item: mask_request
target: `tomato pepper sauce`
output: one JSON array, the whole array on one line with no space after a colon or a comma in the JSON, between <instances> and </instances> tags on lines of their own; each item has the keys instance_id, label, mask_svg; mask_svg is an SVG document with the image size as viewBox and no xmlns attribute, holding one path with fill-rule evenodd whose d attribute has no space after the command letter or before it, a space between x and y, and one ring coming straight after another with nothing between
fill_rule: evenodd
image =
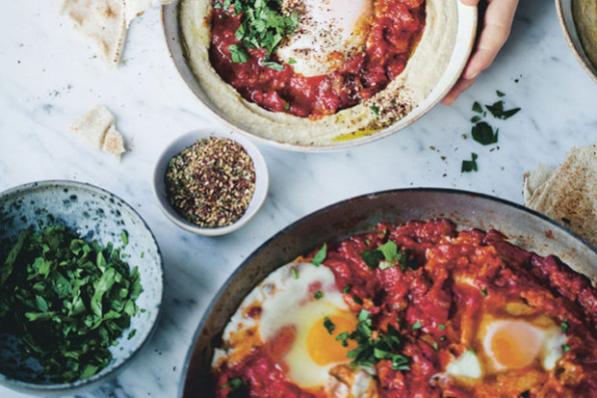
<instances>
[{"instance_id":1,"label":"tomato pepper sauce","mask_svg":"<svg viewBox=\"0 0 597 398\"><path fill-rule=\"evenodd\" d=\"M296 116L315 118L332 114L355 105L371 97L385 88L391 81L403 71L409 58L421 35L425 24L424 0L376 0L364 50L351 56L341 68L325 75L308 77L294 72L290 65L284 63L281 71L259 64L266 57L266 51L262 49L248 49L249 59L243 63L232 62L229 46L239 43L234 34L242 22L242 14L235 15L234 11L214 8L211 23L211 43L209 53L211 63L222 79L234 87L245 99L271 111L289 113Z\"/></svg>"},{"instance_id":2,"label":"tomato pepper sauce","mask_svg":"<svg viewBox=\"0 0 597 398\"><path fill-rule=\"evenodd\" d=\"M331 248L324 263L334 273L338 289L345 291L343 298L356 315L364 308L374 316L376 328L385 332L390 324L399 331L405 341L402 354L410 356L410 371L397 371L392 369L390 361L381 359L376 365L379 395L383 398L434 397L558 397L597 397L597 291L586 277L575 272L554 256L542 257L512 244L498 231L460 230L450 220L415 221L398 226L381 224L371 233L351 237ZM538 369L528 369L512 374L492 376L470 386L435 377L445 369L449 360L466 350L466 332L480 313L496 311L512 301L518 301L557 322L565 322L568 348L551 375ZM303 391L285 378L284 364L270 356L266 347L256 349L236 366L220 370L217 380L217 397L222 398L229 396L228 380L240 376L246 383L243 397L262 397L321 398L313 393ZM362 258L363 251L374 249L389 240L394 241L409 258L409 267L371 268ZM532 388L522 391L518 388L525 383L536 383ZM459 286L456 281L464 278L470 282ZM416 323L422 326L416 330L411 326Z\"/></svg>"}]
</instances>

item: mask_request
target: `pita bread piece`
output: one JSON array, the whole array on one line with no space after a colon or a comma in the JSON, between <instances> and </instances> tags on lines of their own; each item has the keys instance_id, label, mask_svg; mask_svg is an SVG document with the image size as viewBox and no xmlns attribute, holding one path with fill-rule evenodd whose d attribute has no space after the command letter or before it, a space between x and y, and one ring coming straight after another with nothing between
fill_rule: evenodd
<instances>
[{"instance_id":1,"label":"pita bread piece","mask_svg":"<svg viewBox=\"0 0 597 398\"><path fill-rule=\"evenodd\" d=\"M553 169L541 164L535 169L531 171L524 174L524 180L523 193L525 201L527 204L532 196L551 175L553 171Z\"/></svg>"},{"instance_id":2,"label":"pita bread piece","mask_svg":"<svg viewBox=\"0 0 597 398\"><path fill-rule=\"evenodd\" d=\"M538 187L527 201L527 206L544 214L567 226L595 246L597 246L597 144L585 147L573 149L561 166L557 169Z\"/></svg>"},{"instance_id":3,"label":"pita bread piece","mask_svg":"<svg viewBox=\"0 0 597 398\"><path fill-rule=\"evenodd\" d=\"M112 154L118 157L126 152L122 135L116 129L114 116L105 106L98 106L86 114L71 127L71 132L81 136L87 140L93 147Z\"/></svg>"},{"instance_id":4,"label":"pita bread piece","mask_svg":"<svg viewBox=\"0 0 597 398\"><path fill-rule=\"evenodd\" d=\"M63 0L62 13L69 16L74 22L77 29L96 42L104 59L110 64L117 65L120 61L127 33L126 11L125 0Z\"/></svg>"}]
</instances>

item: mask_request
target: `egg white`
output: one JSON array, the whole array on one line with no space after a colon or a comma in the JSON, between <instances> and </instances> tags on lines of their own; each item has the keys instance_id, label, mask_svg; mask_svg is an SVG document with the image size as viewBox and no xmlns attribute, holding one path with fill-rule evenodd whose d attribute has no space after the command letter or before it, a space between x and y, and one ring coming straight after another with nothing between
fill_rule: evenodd
<instances>
[{"instance_id":1,"label":"egg white","mask_svg":"<svg viewBox=\"0 0 597 398\"><path fill-rule=\"evenodd\" d=\"M339 53L346 55L351 51L365 43L365 33L361 28L362 18L371 12L371 0L329 0L325 1L317 0L304 0L299 2L304 14L300 16L299 27L295 34L279 47L277 54L283 61L287 62L292 59L292 66L295 71L306 76L323 75L334 69L335 65L330 59L331 53ZM297 3L297 0L284 0L285 4L292 9L292 4Z\"/></svg>"}]
</instances>

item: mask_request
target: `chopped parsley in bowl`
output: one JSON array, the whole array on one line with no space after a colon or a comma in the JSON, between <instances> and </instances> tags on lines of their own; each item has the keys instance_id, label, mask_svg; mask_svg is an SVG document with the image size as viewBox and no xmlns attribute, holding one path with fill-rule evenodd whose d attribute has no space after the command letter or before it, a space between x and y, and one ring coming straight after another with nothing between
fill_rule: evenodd
<instances>
[{"instance_id":1,"label":"chopped parsley in bowl","mask_svg":"<svg viewBox=\"0 0 597 398\"><path fill-rule=\"evenodd\" d=\"M160 310L163 288L163 273L161 255L153 235L139 215L125 202L108 192L90 185L67 181L47 181L20 186L0 194L0 384L29 394L44 395L70 395L103 382L123 368L144 345L155 329Z\"/></svg>"}]
</instances>

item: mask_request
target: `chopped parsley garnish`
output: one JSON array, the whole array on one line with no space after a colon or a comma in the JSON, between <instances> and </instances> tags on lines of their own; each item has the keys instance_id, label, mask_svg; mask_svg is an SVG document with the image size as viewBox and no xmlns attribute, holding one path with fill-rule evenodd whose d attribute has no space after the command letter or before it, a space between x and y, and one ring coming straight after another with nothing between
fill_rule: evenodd
<instances>
[{"instance_id":1,"label":"chopped parsley garnish","mask_svg":"<svg viewBox=\"0 0 597 398\"><path fill-rule=\"evenodd\" d=\"M421 322L417 320L412 326L412 330L417 330L422 328L423 326Z\"/></svg>"},{"instance_id":2,"label":"chopped parsley garnish","mask_svg":"<svg viewBox=\"0 0 597 398\"><path fill-rule=\"evenodd\" d=\"M482 121L477 123L472 127L471 134L474 140L484 145L489 145L494 144L498 142L499 129L494 130L487 122Z\"/></svg>"},{"instance_id":3,"label":"chopped parsley garnish","mask_svg":"<svg viewBox=\"0 0 597 398\"><path fill-rule=\"evenodd\" d=\"M569 329L569 323L567 321L563 321L560 326L562 331L562 332L566 333Z\"/></svg>"},{"instance_id":4,"label":"chopped parsley garnish","mask_svg":"<svg viewBox=\"0 0 597 398\"><path fill-rule=\"evenodd\" d=\"M322 298L323 298L324 294L322 291L319 290L314 293L314 298L318 300Z\"/></svg>"},{"instance_id":5,"label":"chopped parsley garnish","mask_svg":"<svg viewBox=\"0 0 597 398\"><path fill-rule=\"evenodd\" d=\"M291 274L294 279L299 279L299 272L297 268L296 267L292 267L291 270Z\"/></svg>"},{"instance_id":6,"label":"chopped parsley garnish","mask_svg":"<svg viewBox=\"0 0 597 398\"><path fill-rule=\"evenodd\" d=\"M243 394L239 394L239 391L240 392L246 388L246 384L244 380L240 377L236 377L228 380L228 381L225 385L225 387L229 388L229 393L228 397L232 398L233 397L239 397L245 395Z\"/></svg>"},{"instance_id":7,"label":"chopped parsley garnish","mask_svg":"<svg viewBox=\"0 0 597 398\"><path fill-rule=\"evenodd\" d=\"M496 90L496 93L498 97L504 97L505 95L506 94L499 90Z\"/></svg>"},{"instance_id":8,"label":"chopped parsley garnish","mask_svg":"<svg viewBox=\"0 0 597 398\"><path fill-rule=\"evenodd\" d=\"M297 61L293 58L291 56L288 60L288 64L293 65L294 63L295 65Z\"/></svg>"},{"instance_id":9,"label":"chopped parsley garnish","mask_svg":"<svg viewBox=\"0 0 597 398\"><path fill-rule=\"evenodd\" d=\"M262 61L261 60L260 65L265 66L271 69L278 71L282 71L284 68L285 67L281 64L277 62L273 61Z\"/></svg>"},{"instance_id":10,"label":"chopped parsley garnish","mask_svg":"<svg viewBox=\"0 0 597 398\"><path fill-rule=\"evenodd\" d=\"M216 2L215 7L231 12L237 15L242 14L241 24L235 33L235 37L240 43L229 46L233 62L244 63L249 59L246 49L266 49L266 56L261 60L261 64L276 70L283 70L282 65L271 60L271 56L284 38L293 33L298 26L298 18L297 14L285 15L281 10L282 0L226 0Z\"/></svg>"},{"instance_id":11,"label":"chopped parsley garnish","mask_svg":"<svg viewBox=\"0 0 597 398\"><path fill-rule=\"evenodd\" d=\"M391 361L393 370L405 371L409 369L410 358L401 354L402 344L401 337L396 329L389 324L386 334L380 330L374 330L373 323L369 312L363 309L358 316L358 322L357 329L351 333L340 333L336 338L344 347L348 346L348 340L352 340L357 343L357 347L348 353L348 357L352 360L352 364L356 366L372 367L381 360L387 360Z\"/></svg>"},{"instance_id":12,"label":"chopped parsley garnish","mask_svg":"<svg viewBox=\"0 0 597 398\"><path fill-rule=\"evenodd\" d=\"M320 266L325 260L327 256L327 244L324 244L313 257L312 262L315 266Z\"/></svg>"},{"instance_id":13,"label":"chopped parsley garnish","mask_svg":"<svg viewBox=\"0 0 597 398\"><path fill-rule=\"evenodd\" d=\"M54 382L67 382L93 376L107 366L113 358L110 349L129 327L133 316L139 311L136 302L142 291L138 268L131 269L124 260L119 250L110 243L104 246L96 242L88 242L62 225L54 225L37 232L26 230L20 234L16 242L5 242L8 246L0 245L0 322L3 330L19 336L25 343L25 355L37 360L43 368L43 377ZM128 245L128 233L123 232L120 237L123 244ZM135 329L128 332L128 338L133 338Z\"/></svg>"},{"instance_id":14,"label":"chopped parsley garnish","mask_svg":"<svg viewBox=\"0 0 597 398\"><path fill-rule=\"evenodd\" d=\"M371 111L374 116L379 116L379 111L380 111L378 106L376 105L371 105L370 108Z\"/></svg>"},{"instance_id":15,"label":"chopped parsley garnish","mask_svg":"<svg viewBox=\"0 0 597 398\"><path fill-rule=\"evenodd\" d=\"M487 288L482 288L480 292L481 292L482 296L487 297L489 293Z\"/></svg>"},{"instance_id":16,"label":"chopped parsley garnish","mask_svg":"<svg viewBox=\"0 0 597 398\"><path fill-rule=\"evenodd\" d=\"M443 331L446 330L446 325L444 324L439 324L438 326L439 330Z\"/></svg>"},{"instance_id":17,"label":"chopped parsley garnish","mask_svg":"<svg viewBox=\"0 0 597 398\"><path fill-rule=\"evenodd\" d=\"M325 317L323 322L324 326L330 335L333 334L333 333L335 329L335 324L331 321L329 317Z\"/></svg>"},{"instance_id":18,"label":"chopped parsley garnish","mask_svg":"<svg viewBox=\"0 0 597 398\"><path fill-rule=\"evenodd\" d=\"M472 111L478 113L483 113L483 109L480 103L475 101L472 107Z\"/></svg>"},{"instance_id":19,"label":"chopped parsley garnish","mask_svg":"<svg viewBox=\"0 0 597 398\"><path fill-rule=\"evenodd\" d=\"M500 100L491 105L484 105L487 109L495 118L505 120L513 116L521 110L521 108L513 108L508 110L504 110L504 100Z\"/></svg>"},{"instance_id":20,"label":"chopped parsley garnish","mask_svg":"<svg viewBox=\"0 0 597 398\"><path fill-rule=\"evenodd\" d=\"M231 54L231 58L234 63L243 63L247 62L249 58L249 54L242 48L238 45L237 44L233 44L228 47L229 50Z\"/></svg>"},{"instance_id":21,"label":"chopped parsley garnish","mask_svg":"<svg viewBox=\"0 0 597 398\"><path fill-rule=\"evenodd\" d=\"M563 352L565 353L569 351L570 351L571 347L567 344L563 344L562 347Z\"/></svg>"},{"instance_id":22,"label":"chopped parsley garnish","mask_svg":"<svg viewBox=\"0 0 597 398\"><path fill-rule=\"evenodd\" d=\"M478 159L478 155L475 152L471 153L471 160L464 160L462 161L461 170L462 173L467 172L478 171L478 165L476 161Z\"/></svg>"},{"instance_id":23,"label":"chopped parsley garnish","mask_svg":"<svg viewBox=\"0 0 597 398\"><path fill-rule=\"evenodd\" d=\"M415 269L417 265L410 257L408 252L400 249L394 241L389 240L389 241L379 246L375 249L364 251L361 255L362 259L370 268L374 269L379 267L382 271L399 265L402 271L404 271L409 268Z\"/></svg>"},{"instance_id":24,"label":"chopped parsley garnish","mask_svg":"<svg viewBox=\"0 0 597 398\"><path fill-rule=\"evenodd\" d=\"M352 287L352 285L351 284L347 284L343 289L343 293L347 294L348 293L351 291Z\"/></svg>"},{"instance_id":25,"label":"chopped parsley garnish","mask_svg":"<svg viewBox=\"0 0 597 398\"><path fill-rule=\"evenodd\" d=\"M363 304L363 300L358 296L354 295L352 297L354 302L359 305L362 305Z\"/></svg>"}]
</instances>

